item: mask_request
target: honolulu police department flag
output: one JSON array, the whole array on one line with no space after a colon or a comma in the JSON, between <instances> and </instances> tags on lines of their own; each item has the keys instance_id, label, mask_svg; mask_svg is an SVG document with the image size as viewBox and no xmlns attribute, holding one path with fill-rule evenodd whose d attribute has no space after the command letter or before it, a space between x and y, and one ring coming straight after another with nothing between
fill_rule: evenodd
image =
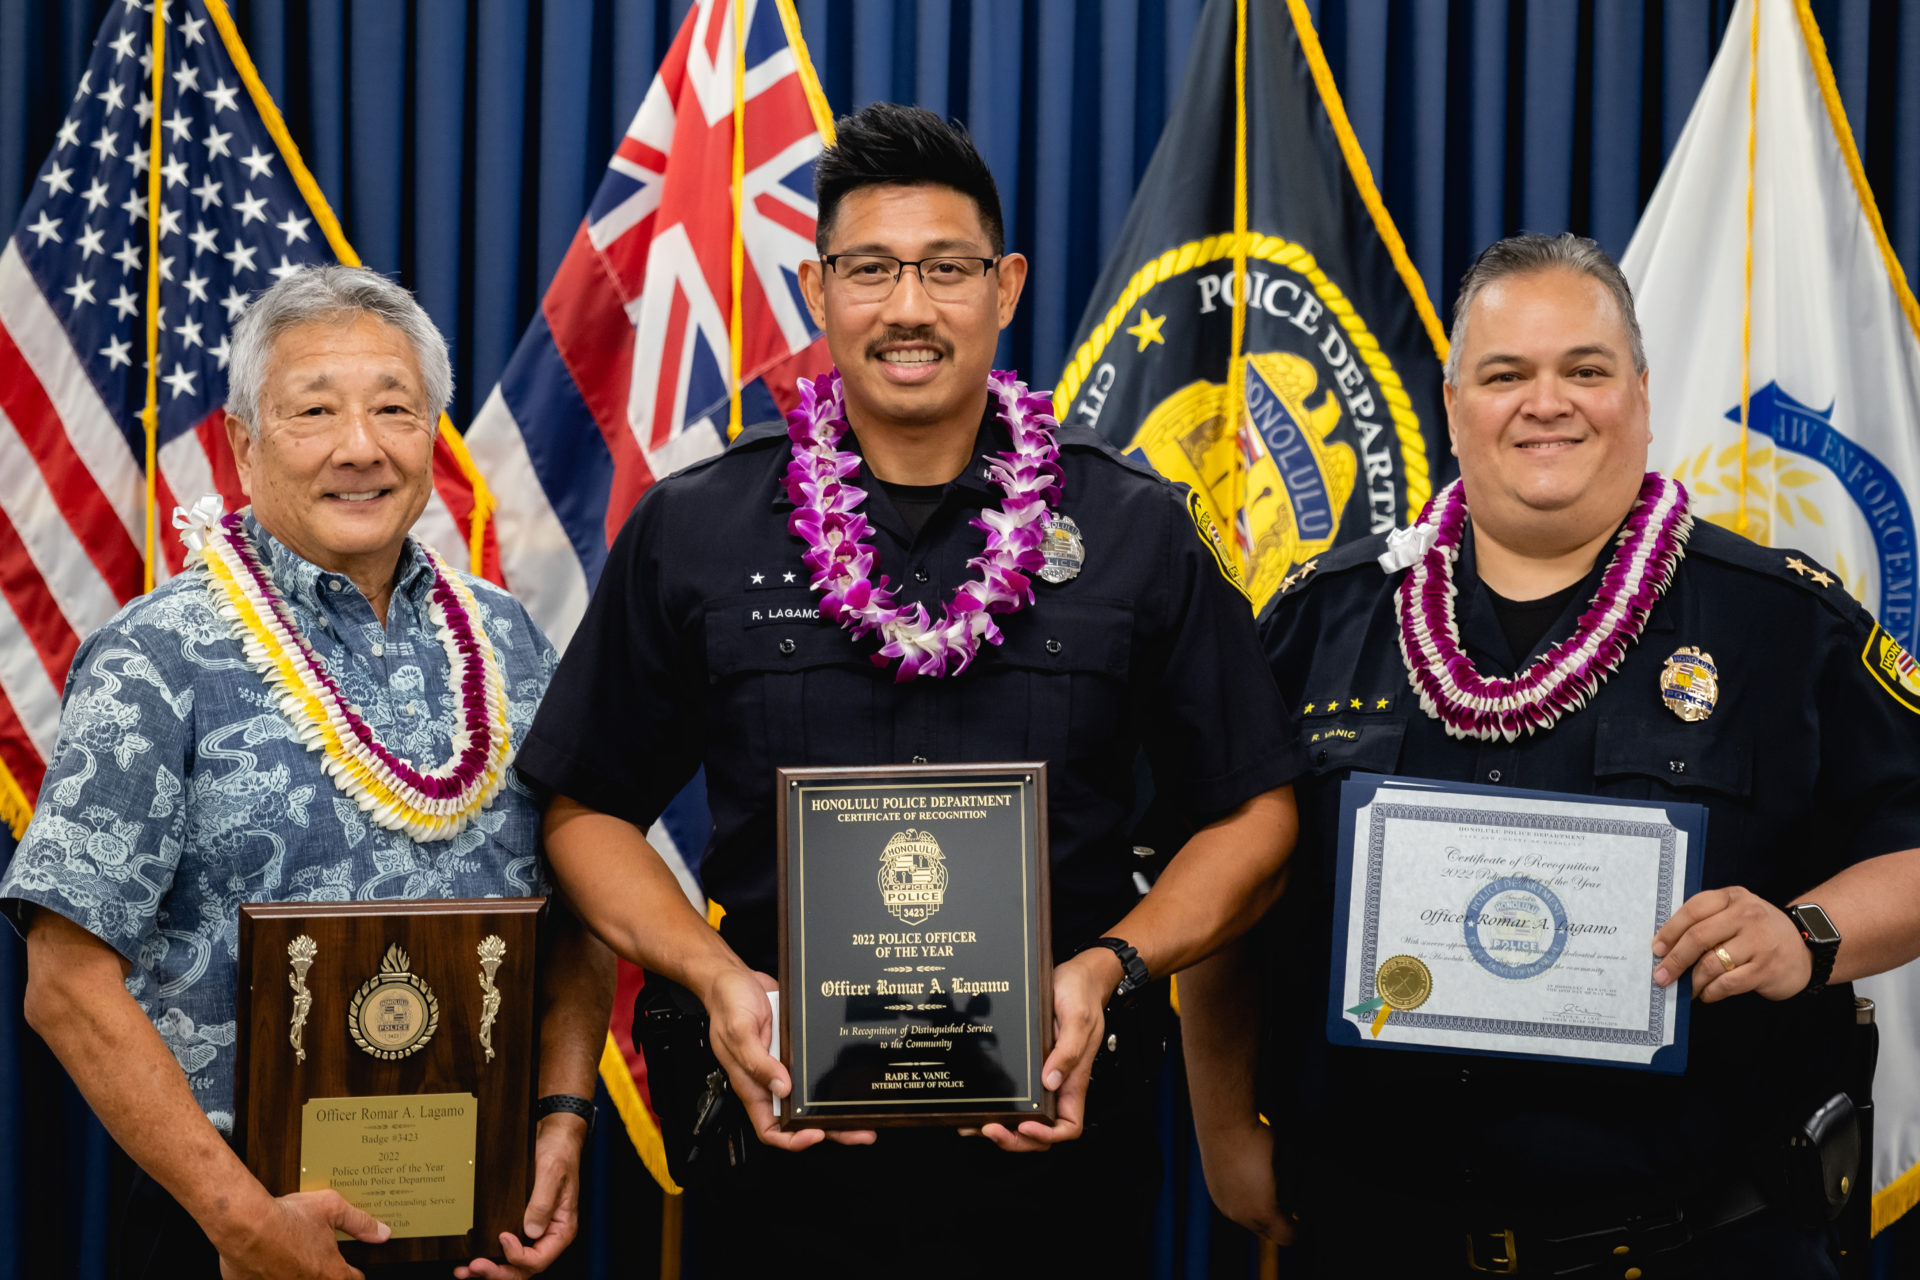
<instances>
[{"instance_id":1,"label":"honolulu police department flag","mask_svg":"<svg viewBox=\"0 0 1920 1280\"><path fill-rule=\"evenodd\" d=\"M1873 202L1814 18L1804 0L1743 0L1624 260L1651 359L1652 464L1686 484L1700 513L1764 544L1805 551L1873 610L1882 627L1861 657L1889 694L1920 715L1920 671L1909 656L1920 636L1920 610L1916 610L1914 499L1920 479L1920 314ZM1880 1230L1920 1199L1920 969L1912 965L1855 985L1878 1002L1882 1046L1876 1086L1874 1228Z\"/></svg>"},{"instance_id":2,"label":"honolulu police department flag","mask_svg":"<svg viewBox=\"0 0 1920 1280\"><path fill-rule=\"evenodd\" d=\"M1375 188L1301 0L1282 6L1210 0L1198 26L1183 89L1091 300L1055 394L1059 420L1094 427L1120 448L1143 456L1167 478L1190 485L1207 510L1194 512L1205 533L1214 517L1232 535L1221 539L1257 608L1293 568L1341 541L1409 523L1449 464L1440 405L1444 334ZM1236 41L1244 36L1244 93L1237 92ZM1238 393L1234 375L1236 312L1242 325Z\"/></svg>"}]
</instances>

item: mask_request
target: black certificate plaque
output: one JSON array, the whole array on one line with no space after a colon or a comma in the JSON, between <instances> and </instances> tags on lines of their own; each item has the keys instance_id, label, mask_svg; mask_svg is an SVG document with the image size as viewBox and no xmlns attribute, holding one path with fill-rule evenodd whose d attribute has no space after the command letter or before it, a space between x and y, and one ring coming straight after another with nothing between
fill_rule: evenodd
<instances>
[{"instance_id":1,"label":"black certificate plaque","mask_svg":"<svg viewBox=\"0 0 1920 1280\"><path fill-rule=\"evenodd\" d=\"M1052 1038L1046 779L1043 762L981 765L779 770L780 1057L794 1083L780 1120L785 1129L965 1124L1055 1118L1055 1098L1040 1082Z\"/></svg>"}]
</instances>

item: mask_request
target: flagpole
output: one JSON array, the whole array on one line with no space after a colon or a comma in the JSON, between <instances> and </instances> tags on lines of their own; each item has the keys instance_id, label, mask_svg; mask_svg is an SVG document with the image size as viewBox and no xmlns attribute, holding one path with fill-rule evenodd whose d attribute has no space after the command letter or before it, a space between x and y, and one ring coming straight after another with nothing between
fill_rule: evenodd
<instances>
[{"instance_id":1,"label":"flagpole","mask_svg":"<svg viewBox=\"0 0 1920 1280\"><path fill-rule=\"evenodd\" d=\"M1754 0L1749 40L1748 129L1745 217L1745 260L1744 264L1739 457L1739 494L1735 517L1735 532L1744 536L1748 528L1748 518L1750 382L1757 138L1757 100L1760 10L1762 0Z\"/></svg>"},{"instance_id":2,"label":"flagpole","mask_svg":"<svg viewBox=\"0 0 1920 1280\"><path fill-rule=\"evenodd\" d=\"M808 102L811 114L824 146L833 146L835 139L834 119L812 63L792 0L776 0L776 6L788 43L794 54L803 90Z\"/></svg>"},{"instance_id":3,"label":"flagpole","mask_svg":"<svg viewBox=\"0 0 1920 1280\"><path fill-rule=\"evenodd\" d=\"M747 0L733 0L730 6L734 37L732 186L733 208L730 265L731 304L729 323L730 354L729 441L737 438L743 428L741 393L742 348L742 304L744 261L742 218L744 203L744 116L745 34L744 7Z\"/></svg>"},{"instance_id":4,"label":"flagpole","mask_svg":"<svg viewBox=\"0 0 1920 1280\"><path fill-rule=\"evenodd\" d=\"M157 460L157 389L159 354L159 262L162 183L163 115L164 56L166 0L153 5L152 63L151 76L154 109L151 126L147 208L149 226L148 241L146 305L146 363L145 396L141 417L144 439L145 522L144 557L144 591L151 591L156 584Z\"/></svg>"},{"instance_id":5,"label":"flagpole","mask_svg":"<svg viewBox=\"0 0 1920 1280\"><path fill-rule=\"evenodd\" d=\"M1235 53L1235 146L1233 212L1234 224L1233 270L1234 294L1231 316L1230 356L1227 391L1227 412L1232 431L1236 464L1234 488L1235 540L1243 577L1250 572L1252 545L1240 530L1240 513L1244 512L1250 451L1243 442L1244 363L1243 354L1248 296L1248 205L1246 74L1247 0L1235 0L1236 18Z\"/></svg>"}]
</instances>

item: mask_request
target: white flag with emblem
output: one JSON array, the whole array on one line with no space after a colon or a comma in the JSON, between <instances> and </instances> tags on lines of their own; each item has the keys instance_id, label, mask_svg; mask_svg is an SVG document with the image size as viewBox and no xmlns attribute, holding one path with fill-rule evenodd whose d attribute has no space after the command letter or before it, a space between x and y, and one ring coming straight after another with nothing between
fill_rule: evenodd
<instances>
[{"instance_id":1,"label":"white flag with emblem","mask_svg":"<svg viewBox=\"0 0 1920 1280\"><path fill-rule=\"evenodd\" d=\"M1910 653L1917 647L1914 498L1920 495L1920 314L1872 199L1814 17L1803 0L1741 0L1699 97L1622 263L1633 288L1650 358L1654 438L1651 464L1687 485L1697 513L1768 545L1802 549L1835 573ZM1877 1232L1920 1198L1920 970L1913 965L1856 986L1878 1002L1882 1047L1876 1085L1874 1228Z\"/></svg>"}]
</instances>

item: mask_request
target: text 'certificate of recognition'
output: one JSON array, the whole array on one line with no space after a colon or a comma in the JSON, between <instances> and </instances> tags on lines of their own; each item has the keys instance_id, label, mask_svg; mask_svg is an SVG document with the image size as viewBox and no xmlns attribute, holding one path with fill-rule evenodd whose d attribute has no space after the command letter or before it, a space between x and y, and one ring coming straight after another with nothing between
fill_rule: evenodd
<instances>
[{"instance_id":1,"label":"text 'certificate of recognition'","mask_svg":"<svg viewBox=\"0 0 1920 1280\"><path fill-rule=\"evenodd\" d=\"M1341 860L1328 1032L1333 1043L1567 1059L1678 1073L1684 1069L1689 996L1685 984L1655 987L1650 946L1654 933L1697 886L1706 815L1701 805L1618 800L1363 775L1343 783Z\"/></svg>"}]
</instances>

